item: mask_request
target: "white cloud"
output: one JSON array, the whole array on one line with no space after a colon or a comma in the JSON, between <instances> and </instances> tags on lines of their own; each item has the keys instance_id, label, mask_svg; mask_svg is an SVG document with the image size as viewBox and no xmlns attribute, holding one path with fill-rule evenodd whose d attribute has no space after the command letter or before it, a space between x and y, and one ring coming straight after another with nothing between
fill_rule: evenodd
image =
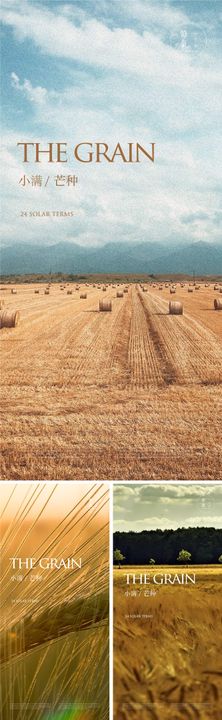
<instances>
[{"instance_id":1,"label":"white cloud","mask_svg":"<svg viewBox=\"0 0 222 720\"><path fill-rule=\"evenodd\" d=\"M169 502L173 502L188 499L198 499L201 501L202 498L222 498L222 486L206 485L202 485L196 484L192 485L180 484L176 485L168 483L168 484L155 486L156 485L139 485L136 493L138 502L146 503L146 501L152 499L162 503Z\"/></svg>"},{"instance_id":2,"label":"white cloud","mask_svg":"<svg viewBox=\"0 0 222 720\"><path fill-rule=\"evenodd\" d=\"M15 72L11 72L11 81L12 85L15 89L20 91L32 102L42 105L46 101L48 94L46 88L40 87L42 86L33 87L29 80L25 79L23 83L20 82L19 78Z\"/></svg>"},{"instance_id":3,"label":"white cloud","mask_svg":"<svg viewBox=\"0 0 222 720\"><path fill-rule=\"evenodd\" d=\"M139 33L130 27L116 27L112 30L105 23L93 18L86 17L81 24L76 24L59 12L55 13L33 4L21 3L19 9L16 3L9 8L3 1L2 14L2 21L12 27L18 39L22 41L28 38L32 40L40 50L51 55L78 61L88 65L121 71L134 75L140 75L164 84L180 87L187 90L194 82L197 90L199 84L203 79L198 66L192 63L192 58L179 50L162 42L162 39L149 30ZM204 53L198 57L205 64L205 81L219 80L220 75L216 68L210 68ZM166 18L172 10L168 9L165 13ZM161 8L157 6L163 18L164 14ZM175 74L175 65L178 71Z\"/></svg>"},{"instance_id":4,"label":"white cloud","mask_svg":"<svg viewBox=\"0 0 222 720\"><path fill-rule=\"evenodd\" d=\"M222 528L222 520L221 515L213 515L208 516L203 514L203 515L192 516L188 517L184 525L184 527L192 526L205 527L212 527L220 529Z\"/></svg>"},{"instance_id":5,"label":"white cloud","mask_svg":"<svg viewBox=\"0 0 222 720\"><path fill-rule=\"evenodd\" d=\"M124 499L133 497L135 494L136 488L135 488L130 485L126 486L127 485L115 485L114 488L114 501L116 501L116 497L119 501L119 499L124 500Z\"/></svg>"},{"instance_id":6,"label":"white cloud","mask_svg":"<svg viewBox=\"0 0 222 720\"><path fill-rule=\"evenodd\" d=\"M134 0L134 2L128 2L128 0L122 0L120 4L121 8L121 13L124 18L132 18L140 21L142 25L149 24L153 26L158 26L159 29L171 30L180 29L185 23L189 23L189 20L183 11L166 3L160 4L151 0L147 4L147 0Z\"/></svg>"},{"instance_id":7,"label":"white cloud","mask_svg":"<svg viewBox=\"0 0 222 720\"><path fill-rule=\"evenodd\" d=\"M127 520L123 517L122 519L119 518L114 520L114 531L129 531L140 532L144 530L154 530L158 529L165 530L169 529L176 530L177 528L200 527L212 527L220 529L222 528L222 523L221 516L203 516L199 515L195 516L191 516L183 520L172 519L164 516L157 516L148 517L140 520Z\"/></svg>"}]
</instances>

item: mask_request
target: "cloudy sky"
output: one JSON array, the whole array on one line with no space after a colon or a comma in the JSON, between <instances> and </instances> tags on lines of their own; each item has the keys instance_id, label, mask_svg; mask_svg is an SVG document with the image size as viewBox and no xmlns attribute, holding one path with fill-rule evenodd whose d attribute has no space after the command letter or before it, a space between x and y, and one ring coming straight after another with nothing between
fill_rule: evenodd
<instances>
[{"instance_id":1,"label":"cloudy sky","mask_svg":"<svg viewBox=\"0 0 222 720\"><path fill-rule=\"evenodd\" d=\"M109 241L161 241L194 242L199 240L220 241L220 175L221 171L219 126L221 118L221 75L220 38L222 11L220 2L163 0L49 0L2 0L3 83L2 87L4 139L3 146L3 242L8 245L18 241L49 243L66 240L86 245L101 245ZM24 165L17 145L19 141L47 143L51 141L68 142L69 155L78 142L107 142L113 150L118 141L125 148L128 142L139 142L146 147L152 142L156 142L156 158L154 164L145 160L139 165L126 165L121 162L101 165L76 163L71 156L67 164L50 166L46 163ZM20 217L21 211L67 211L75 212L73 218L38 218ZM47 187L22 186L19 182L25 173L30 178L38 173L45 179L50 175ZM78 187L56 187L55 180L57 173L66 175L76 173L79 180Z\"/></svg>"},{"instance_id":2,"label":"cloudy sky","mask_svg":"<svg viewBox=\"0 0 222 720\"><path fill-rule=\"evenodd\" d=\"M133 484L127 484L121 483L121 485L115 485L113 490L114 500L114 531L127 531L131 530L138 532L143 530L168 529L175 529L179 527L200 526L222 528L222 484L216 484L187 484L158 484L150 485L137 483Z\"/></svg>"}]
</instances>

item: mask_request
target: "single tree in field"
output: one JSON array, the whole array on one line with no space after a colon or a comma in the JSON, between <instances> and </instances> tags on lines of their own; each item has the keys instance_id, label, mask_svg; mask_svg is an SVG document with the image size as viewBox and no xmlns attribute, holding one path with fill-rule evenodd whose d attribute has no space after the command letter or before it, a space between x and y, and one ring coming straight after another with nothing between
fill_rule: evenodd
<instances>
[{"instance_id":1,"label":"single tree in field","mask_svg":"<svg viewBox=\"0 0 222 720\"><path fill-rule=\"evenodd\" d=\"M191 560L191 553L189 551L182 549L179 553L178 558L177 556L177 561L182 563L185 564L190 562Z\"/></svg>"},{"instance_id":2,"label":"single tree in field","mask_svg":"<svg viewBox=\"0 0 222 720\"><path fill-rule=\"evenodd\" d=\"M151 558L150 557L149 562L150 565L154 565L155 563L155 559Z\"/></svg>"},{"instance_id":3,"label":"single tree in field","mask_svg":"<svg viewBox=\"0 0 222 720\"><path fill-rule=\"evenodd\" d=\"M125 558L119 549L116 549L114 552L114 562L118 563L118 566L120 570L121 564L121 563Z\"/></svg>"},{"instance_id":4,"label":"single tree in field","mask_svg":"<svg viewBox=\"0 0 222 720\"><path fill-rule=\"evenodd\" d=\"M218 559L218 562L221 563L222 563L222 555L220 555Z\"/></svg>"}]
</instances>

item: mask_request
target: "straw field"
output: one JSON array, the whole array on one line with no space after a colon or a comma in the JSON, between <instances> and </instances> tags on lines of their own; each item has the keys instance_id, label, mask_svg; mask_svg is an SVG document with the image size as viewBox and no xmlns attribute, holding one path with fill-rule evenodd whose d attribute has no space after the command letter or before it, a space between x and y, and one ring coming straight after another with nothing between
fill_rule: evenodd
<instances>
[{"instance_id":1,"label":"straw field","mask_svg":"<svg viewBox=\"0 0 222 720\"><path fill-rule=\"evenodd\" d=\"M162 567L156 566L155 570L150 567L136 568L136 572L161 573L196 572L196 585L166 585L130 586L130 590L136 589L142 595L125 595L127 586L124 574L133 570L129 568L114 569L114 720L180 720L221 720L222 696L221 621L221 581L222 569L216 566L193 566L188 568ZM144 590L148 588L157 591L155 595L144 596Z\"/></svg>"},{"instance_id":2,"label":"straw field","mask_svg":"<svg viewBox=\"0 0 222 720\"><path fill-rule=\"evenodd\" d=\"M3 433L1 441L1 478L6 479L133 479L204 479L222 479L221 438L222 389L222 312L214 308L214 299L220 300L220 286L201 282L199 286L167 282L160 285L129 285L125 294L126 283L116 285L51 284L45 296L46 284L16 284L17 294L11 294L10 285L1 285L0 296L4 301L4 312L17 310L20 314L16 328L3 327L0 331L1 375L1 406ZM183 315L169 315L169 303L172 298L183 305ZM112 306L112 312L99 312L99 302L104 301Z\"/></svg>"},{"instance_id":3,"label":"straw field","mask_svg":"<svg viewBox=\"0 0 222 720\"><path fill-rule=\"evenodd\" d=\"M1 542L2 574L0 651L1 673L1 706L0 715L3 720L53 720L61 717L67 720L108 720L108 687L109 671L108 618L108 494L106 486L85 485L79 494L74 483L70 484L70 490L52 485L24 483L13 486L7 483L6 498L2 489L5 508L1 524ZM67 569L39 569L40 558L66 558L74 556L78 561L81 557L81 568ZM10 559L16 557L35 558L37 562L33 569L23 567L12 569ZM12 511L9 519L8 512L11 507ZM52 505L55 511L50 511Z\"/></svg>"}]
</instances>

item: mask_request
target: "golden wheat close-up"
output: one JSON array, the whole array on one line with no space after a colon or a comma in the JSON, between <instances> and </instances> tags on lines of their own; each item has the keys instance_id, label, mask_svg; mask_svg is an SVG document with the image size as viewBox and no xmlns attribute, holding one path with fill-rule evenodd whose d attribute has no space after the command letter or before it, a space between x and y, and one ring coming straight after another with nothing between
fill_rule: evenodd
<instances>
[{"instance_id":1,"label":"golden wheat close-up","mask_svg":"<svg viewBox=\"0 0 222 720\"><path fill-rule=\"evenodd\" d=\"M65 484L2 483L1 552L2 563L1 622L0 646L1 664L1 720L108 720L108 670L109 664L108 631L109 602L108 597L108 487L104 484L84 484L81 488L75 483L69 484L69 490ZM75 560L69 569L70 558Z\"/></svg>"},{"instance_id":2,"label":"golden wheat close-up","mask_svg":"<svg viewBox=\"0 0 222 720\"><path fill-rule=\"evenodd\" d=\"M217 566L192 566L192 570L196 575L196 585L152 585L151 594L145 590L150 586L139 586L139 592L135 593L131 585L131 592L126 591L126 574L132 570L129 566L114 570L114 720L205 720L221 720L222 696L221 625L222 612L221 589L222 569ZM151 580L155 573L178 573L178 568L164 566L153 569L150 565L148 570ZM147 572L147 567L136 567L137 574ZM183 572L191 572L186 568L182 568Z\"/></svg>"}]
</instances>

